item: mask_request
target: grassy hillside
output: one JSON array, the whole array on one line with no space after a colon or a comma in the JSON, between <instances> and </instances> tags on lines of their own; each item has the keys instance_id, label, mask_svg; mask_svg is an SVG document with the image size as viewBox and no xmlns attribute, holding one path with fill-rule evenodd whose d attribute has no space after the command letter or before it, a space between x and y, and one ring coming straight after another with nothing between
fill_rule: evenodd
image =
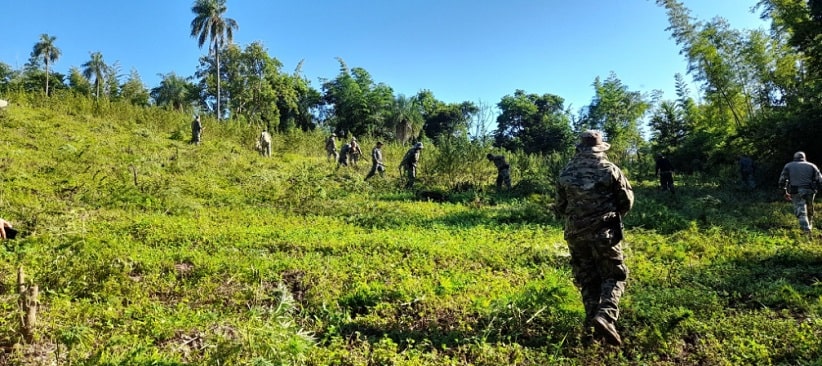
<instances>
[{"instance_id":1,"label":"grassy hillside","mask_svg":"<svg viewBox=\"0 0 822 366\"><path fill-rule=\"evenodd\" d=\"M419 191L402 190L396 166L405 148L389 144L385 149L389 175L363 182L368 162L355 169L338 169L324 158L322 133L275 134L273 158L263 159L253 149L256 127L206 120L202 146L188 145L190 116L158 110L58 99L46 103L22 98L0 113L0 214L21 230L21 238L0 245L0 343L4 348L0 364L134 365L221 364L288 365L380 365L711 364L822 364L822 250L819 240L800 237L790 207L770 191L741 192L727 173L714 177L679 177L679 198L656 192L655 183L629 171L638 201L627 219L626 256L631 272L618 326L626 343L620 349L584 344L580 325L584 316L579 294L573 286L561 226L548 213L550 172L562 161L513 155L515 194L496 194L491 188L494 169L484 158L485 151L428 145L423 156ZM40 305L33 343L22 342L16 280L19 266L40 290ZM463 154L449 162L460 169L447 172L442 166L455 153ZM361 138L368 151L375 141Z\"/></svg>"}]
</instances>

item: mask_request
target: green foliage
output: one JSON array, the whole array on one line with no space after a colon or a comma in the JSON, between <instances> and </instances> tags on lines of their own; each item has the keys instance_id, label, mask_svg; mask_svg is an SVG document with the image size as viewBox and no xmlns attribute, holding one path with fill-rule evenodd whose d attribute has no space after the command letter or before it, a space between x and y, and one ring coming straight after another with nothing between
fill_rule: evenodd
<instances>
[{"instance_id":1,"label":"green foliage","mask_svg":"<svg viewBox=\"0 0 822 366\"><path fill-rule=\"evenodd\" d=\"M677 196L655 191L657 183L629 173L638 200L626 221L626 261L631 272L618 326L626 343L619 350L586 343L580 297L572 281L561 225L549 213L555 176L569 158L560 154L507 153L516 186L510 193L490 190L496 170L484 157L491 149L480 141L456 138L427 141L420 168L421 189L413 192L401 189L396 169L363 183L366 166L339 168L326 160L322 144L326 134L322 131L273 133L274 155L264 159L252 149L260 128L240 121L206 119L202 145L187 145L190 114L117 100L93 100L61 90L49 98L21 93L13 96L16 104L0 116L5 132L0 197L3 216L21 230L21 238L0 245L0 273L4 273L0 342L10 346L19 341L14 272L22 265L30 282L41 287L41 303L34 345L19 345L2 360L14 364L40 363L41 357L64 364L281 364L535 365L552 364L809 364L822 357L818 319L822 307L817 275L822 254L817 243L799 235L791 208L764 192L737 191L730 170L713 179L677 175ZM387 163L395 165L407 148L391 142L383 147ZM441 191L443 203L424 197ZM376 142L364 137L363 147Z\"/></svg>"},{"instance_id":2,"label":"green foliage","mask_svg":"<svg viewBox=\"0 0 822 366\"><path fill-rule=\"evenodd\" d=\"M511 151L522 150L528 153L543 153L564 152L571 149L573 138L570 123L569 111L564 110L563 104L564 100L559 96L548 94L541 95L533 94L527 94L521 90L516 90L513 96L509 95L505 96L498 104L501 113L497 118L497 129L494 134L495 146L501 147Z\"/></svg>"}]
</instances>

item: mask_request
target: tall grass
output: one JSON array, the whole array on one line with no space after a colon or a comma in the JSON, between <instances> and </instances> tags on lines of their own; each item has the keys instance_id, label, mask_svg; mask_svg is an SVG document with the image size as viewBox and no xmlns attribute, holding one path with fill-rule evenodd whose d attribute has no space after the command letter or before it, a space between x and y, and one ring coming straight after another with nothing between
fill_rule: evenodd
<instances>
[{"instance_id":1,"label":"tall grass","mask_svg":"<svg viewBox=\"0 0 822 366\"><path fill-rule=\"evenodd\" d=\"M677 176L677 195L656 191L656 182L631 174L638 201L626 220L626 253L630 276L618 327L626 343L619 350L585 340L581 298L573 286L561 224L548 213L555 177L569 157L505 153L513 166L514 191L497 193L492 187L496 169L484 158L491 148L456 139L426 144L420 168L421 183L416 190L404 190L396 166L407 148L390 142L384 147L387 175L363 182L369 163L340 168L325 159L323 131L274 134L274 156L265 159L252 149L261 127L239 122L206 120L202 145L188 145L190 114L59 95L46 100L21 95L9 97L14 104L1 113L0 215L14 223L22 237L0 245L0 342L8 351L0 356L2 364L282 364L305 365L348 364L456 365L635 364L817 364L822 357L821 291L822 255L818 239L801 236L789 205L768 190L744 191L734 184L731 172L717 178ZM34 342L27 345L20 336L15 274L19 265L42 291ZM420 193L437 189L448 196L440 202ZM375 141L367 136L357 137L367 155Z\"/></svg>"}]
</instances>

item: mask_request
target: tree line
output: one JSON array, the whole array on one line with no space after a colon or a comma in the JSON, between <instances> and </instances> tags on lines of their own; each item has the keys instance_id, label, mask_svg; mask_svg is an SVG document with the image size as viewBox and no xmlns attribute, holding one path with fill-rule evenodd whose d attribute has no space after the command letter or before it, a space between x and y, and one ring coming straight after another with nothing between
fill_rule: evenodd
<instances>
[{"instance_id":1,"label":"tree line","mask_svg":"<svg viewBox=\"0 0 822 366\"><path fill-rule=\"evenodd\" d=\"M203 110L219 119L230 118L266 126L270 131L309 130L322 128L339 133L405 141L424 137L433 141L456 138L490 143L501 149L543 154L573 152L576 133L589 128L604 130L616 159L630 161L654 154L666 154L681 171L705 170L734 161L739 154L746 154L774 167L797 150L805 150L811 159L822 156L822 145L815 143L822 133L822 0L760 0L754 7L771 25L770 29L736 30L724 19L696 20L680 0L655 0L667 13L670 34L688 62L687 70L671 77L676 86L676 99L664 99L658 91L645 92L630 89L613 73L592 83L594 95L589 105L571 112L561 96L516 90L496 103L498 114L491 112L492 107L472 102L448 103L439 100L426 88L411 96L397 94L388 84L376 82L364 67L350 67L339 57L340 72L332 79L321 79L317 89L301 73L301 62L293 72L284 72L282 63L268 53L261 41L242 46L233 43L233 33L239 30L239 22L225 16L227 0L196 0L192 7L191 35L201 48L207 44L207 54L199 58L195 75L184 77L171 72L162 76L159 86L148 89L134 69L123 79L118 62L106 63L101 52L92 52L86 64L71 67L67 76L52 70L62 53L55 36L43 34L34 46L29 60L19 71L0 61L0 95L15 92L54 94L66 92L84 95L95 100L120 100L143 106L157 106L184 111ZM687 75L699 84L696 99L688 88ZM492 131L484 130L495 118L496 128Z\"/></svg>"}]
</instances>

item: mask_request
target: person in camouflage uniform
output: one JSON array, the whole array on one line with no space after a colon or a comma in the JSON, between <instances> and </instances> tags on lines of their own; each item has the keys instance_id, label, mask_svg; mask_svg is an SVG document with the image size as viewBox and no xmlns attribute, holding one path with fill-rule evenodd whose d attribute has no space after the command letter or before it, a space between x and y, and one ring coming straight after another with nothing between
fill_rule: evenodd
<instances>
[{"instance_id":1,"label":"person in camouflage uniform","mask_svg":"<svg viewBox=\"0 0 822 366\"><path fill-rule=\"evenodd\" d=\"M378 141L375 146L372 150L371 156L372 162L372 168L363 180L367 180L373 176L378 172L382 176L383 176L385 169L382 156L381 148L383 144L382 142Z\"/></svg>"},{"instance_id":2,"label":"person in camouflage uniform","mask_svg":"<svg viewBox=\"0 0 822 366\"><path fill-rule=\"evenodd\" d=\"M201 136L203 128L199 115L197 115L191 124L192 133L192 137L191 142L193 144L199 145L201 141Z\"/></svg>"},{"instance_id":3,"label":"person in camouflage uniform","mask_svg":"<svg viewBox=\"0 0 822 366\"><path fill-rule=\"evenodd\" d=\"M496 180L496 186L497 190L501 190L503 183L509 191L511 189L510 168L509 164L503 155L494 155L490 153L486 155L489 161L492 161L498 170L498 174Z\"/></svg>"},{"instance_id":4,"label":"person in camouflage uniform","mask_svg":"<svg viewBox=\"0 0 822 366\"><path fill-rule=\"evenodd\" d=\"M799 221L800 227L803 232L810 233L812 229L814 212L813 203L817 188L822 184L822 175L816 165L806 161L806 156L804 152L798 150L793 157L793 161L786 164L783 169L778 182L779 186L784 188L785 192L785 197L793 202L795 214Z\"/></svg>"},{"instance_id":5,"label":"person in camouflage uniform","mask_svg":"<svg viewBox=\"0 0 822 366\"><path fill-rule=\"evenodd\" d=\"M740 175L742 182L747 188L754 189L756 185L755 178L754 179L755 165L753 159L747 155L740 155L738 160L740 169Z\"/></svg>"},{"instance_id":6,"label":"person in camouflage uniform","mask_svg":"<svg viewBox=\"0 0 822 366\"><path fill-rule=\"evenodd\" d=\"M629 270L625 264L621 245L622 235L622 218L633 207L634 197L631 185L618 167L608 160L604 152L611 146L602 140L601 131L589 130L582 133L576 154L560 174L556 190L555 214L565 220L565 239L568 244L575 283L581 292L586 315L586 328L593 326L597 335L603 337L608 344L621 345L621 338L615 327L619 314L619 301L624 290Z\"/></svg>"},{"instance_id":7,"label":"person in camouflage uniform","mask_svg":"<svg viewBox=\"0 0 822 366\"><path fill-rule=\"evenodd\" d=\"M336 144L336 135L337 134L333 133L326 139L325 146L327 153L327 160L329 160L333 157L334 161L337 161L338 158Z\"/></svg>"},{"instance_id":8,"label":"person in camouflage uniform","mask_svg":"<svg viewBox=\"0 0 822 366\"><path fill-rule=\"evenodd\" d=\"M423 146L422 142L416 142L414 146L407 151L402 160L400 164L400 169L404 169L407 176L406 188L412 188L415 182L417 171L417 165L419 162Z\"/></svg>"},{"instance_id":9,"label":"person in camouflage uniform","mask_svg":"<svg viewBox=\"0 0 822 366\"><path fill-rule=\"evenodd\" d=\"M362 156L362 152L361 148L356 139L357 138L352 138L350 143L351 147L349 151L349 160L352 166L356 167L361 156Z\"/></svg>"}]
</instances>

